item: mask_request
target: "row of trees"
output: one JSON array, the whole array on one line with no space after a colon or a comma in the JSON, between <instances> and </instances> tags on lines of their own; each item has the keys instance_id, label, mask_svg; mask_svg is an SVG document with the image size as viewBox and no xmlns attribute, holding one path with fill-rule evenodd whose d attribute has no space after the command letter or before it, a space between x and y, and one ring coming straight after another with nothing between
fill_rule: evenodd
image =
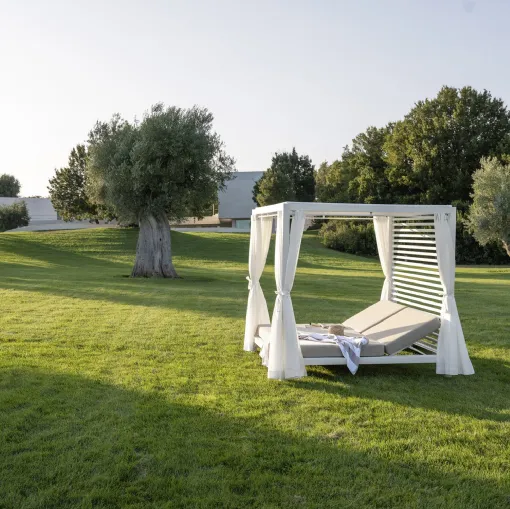
<instances>
[{"instance_id":1,"label":"row of trees","mask_svg":"<svg viewBox=\"0 0 510 509\"><path fill-rule=\"evenodd\" d=\"M510 220L510 186L506 154L510 154L510 115L502 100L495 98L487 91L479 92L470 87L459 89L444 86L435 98L418 102L401 121L390 123L382 128L371 127L354 138L351 145L344 148L341 158L331 163L323 162L315 173L312 184L313 166L308 156L299 156L294 149L291 154L276 154L269 169L254 188L254 199L260 206L287 200L334 202L424 204L453 204L459 209L459 260L464 261L495 261L502 256L501 243L508 252ZM346 225L335 222L323 227L321 235L326 244L335 247L353 245L355 250L371 249L376 245L365 241L366 233L359 225ZM473 250L472 235L483 245L498 242L495 252L480 251L476 258L471 258ZM303 173L301 161L306 161L306 192L297 193L302 188L297 185Z\"/></svg>"},{"instance_id":2,"label":"row of trees","mask_svg":"<svg viewBox=\"0 0 510 509\"><path fill-rule=\"evenodd\" d=\"M141 121L129 122L118 115L105 122L97 122L89 134L87 144L75 146L70 155L68 166L57 170L48 187L53 206L65 220L89 218L94 220L115 218L124 223L139 225L139 235L132 277L178 277L172 262L169 220L180 220L188 216L203 217L217 198L218 189L222 189L233 172L234 160L226 154L221 138L212 130L213 116L206 108L183 109L156 104L143 117Z\"/></svg>"},{"instance_id":3,"label":"row of trees","mask_svg":"<svg viewBox=\"0 0 510 509\"><path fill-rule=\"evenodd\" d=\"M402 120L380 128L370 127L354 139L351 147L346 147L341 158L330 165L323 163L317 173L317 200L345 200L364 203L455 204L465 207L471 200L473 173L479 168L482 157L499 157L510 152L510 115L502 100L492 97L488 91L479 92L470 87L459 89L444 86L435 98L418 102Z\"/></svg>"}]
</instances>

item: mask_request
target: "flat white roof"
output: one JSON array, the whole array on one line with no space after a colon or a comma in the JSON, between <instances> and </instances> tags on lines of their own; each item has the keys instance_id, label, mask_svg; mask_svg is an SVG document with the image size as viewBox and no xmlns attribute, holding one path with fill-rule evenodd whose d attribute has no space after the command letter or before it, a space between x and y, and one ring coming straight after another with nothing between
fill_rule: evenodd
<instances>
[{"instance_id":1,"label":"flat white roof","mask_svg":"<svg viewBox=\"0 0 510 509\"><path fill-rule=\"evenodd\" d=\"M306 215L313 216L364 216L369 217L375 215L398 216L411 216L428 215L436 213L454 213L457 209L450 205L411 205L389 204L371 204L337 203L299 202L284 202L278 204L255 208L252 213L255 215L274 215L280 211L286 210L292 215L295 211L302 210Z\"/></svg>"}]
</instances>

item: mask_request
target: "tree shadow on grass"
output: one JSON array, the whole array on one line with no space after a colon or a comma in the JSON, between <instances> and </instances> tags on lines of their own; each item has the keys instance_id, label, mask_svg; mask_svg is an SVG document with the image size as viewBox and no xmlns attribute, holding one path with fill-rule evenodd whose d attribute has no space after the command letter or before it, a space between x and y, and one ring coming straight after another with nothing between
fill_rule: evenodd
<instances>
[{"instance_id":1,"label":"tree shadow on grass","mask_svg":"<svg viewBox=\"0 0 510 509\"><path fill-rule=\"evenodd\" d=\"M178 280L160 279L133 279L126 277L130 270L130 265L91 258L43 246L39 254L39 260L53 264L47 267L6 262L0 264L0 288L11 290L34 292L68 298L103 301L129 305L191 311L234 318L244 318L248 292L245 272L237 267L230 269L219 266L200 267L194 268L189 266L179 269L183 279ZM363 278L352 276L315 275L311 277L298 271L293 297L297 314L302 309L307 311L301 319L310 321L344 319L372 302L365 296L373 294L375 299L381 283L380 278ZM261 281L271 310L274 303L275 282L273 274L266 272ZM63 254L59 265L52 262Z\"/></svg>"},{"instance_id":2,"label":"tree shadow on grass","mask_svg":"<svg viewBox=\"0 0 510 509\"><path fill-rule=\"evenodd\" d=\"M503 507L508 502L507 483L481 478L451 457L448 471L437 461L418 460L412 454L388 455L378 445L363 449L340 432L311 437L299 432L284 434L259 417L241 418L203 407L171 401L172 387L159 386L148 392L137 392L75 375L43 372L26 368L0 371L0 419L2 434L0 461L2 476L0 491L3 508L138 507L142 508L237 507L383 508L406 507L426 508Z\"/></svg>"},{"instance_id":3,"label":"tree shadow on grass","mask_svg":"<svg viewBox=\"0 0 510 509\"><path fill-rule=\"evenodd\" d=\"M56 247L54 243L47 242L39 235L34 237L18 234L13 234L9 235L0 235L0 252L4 252L17 255L36 260L52 265L65 268L76 268L82 269L87 266L91 267L106 268L113 268L126 267L127 263L117 261L113 261L107 257L117 254L126 254L126 249L120 249L114 250L110 245L107 252L96 252L102 256L93 256L77 251L76 245L71 246L67 249L60 247ZM85 242L86 238L81 241Z\"/></svg>"}]
</instances>

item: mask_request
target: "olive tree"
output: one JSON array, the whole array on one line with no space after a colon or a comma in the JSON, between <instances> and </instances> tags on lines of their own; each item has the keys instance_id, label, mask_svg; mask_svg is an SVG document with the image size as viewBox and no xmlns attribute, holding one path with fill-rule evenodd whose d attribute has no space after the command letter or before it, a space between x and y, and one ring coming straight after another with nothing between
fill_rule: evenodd
<instances>
[{"instance_id":1,"label":"olive tree","mask_svg":"<svg viewBox=\"0 0 510 509\"><path fill-rule=\"evenodd\" d=\"M98 122L90 133L88 143L88 193L96 202L110 206L121 221L139 223L139 234L132 277L178 277L172 262L169 220L176 221L188 216L203 217L217 197L218 189L222 189L233 172L234 160L225 153L224 145L219 136L212 130L213 116L207 109L198 107L184 109L156 104L144 116L142 120L131 123L115 114L109 122Z\"/></svg>"},{"instance_id":2,"label":"olive tree","mask_svg":"<svg viewBox=\"0 0 510 509\"><path fill-rule=\"evenodd\" d=\"M473 202L470 208L467 221L467 225L475 238L482 246L494 241L501 242L507 253L510 257L510 163L502 163L496 158L481 158L481 168L476 171L473 176Z\"/></svg>"}]
</instances>

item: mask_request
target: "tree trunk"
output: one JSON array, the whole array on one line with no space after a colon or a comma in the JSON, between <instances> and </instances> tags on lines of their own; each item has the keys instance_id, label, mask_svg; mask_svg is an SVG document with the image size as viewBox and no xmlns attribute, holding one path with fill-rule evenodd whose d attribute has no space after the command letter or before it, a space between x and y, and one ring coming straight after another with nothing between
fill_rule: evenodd
<instances>
[{"instance_id":1,"label":"tree trunk","mask_svg":"<svg viewBox=\"0 0 510 509\"><path fill-rule=\"evenodd\" d=\"M175 278L179 277L176 272L172 263L170 229L167 217L163 213L158 215L149 215L141 217L139 221L139 235L137 245L136 258L131 277L152 277Z\"/></svg>"},{"instance_id":2,"label":"tree trunk","mask_svg":"<svg viewBox=\"0 0 510 509\"><path fill-rule=\"evenodd\" d=\"M505 250L508 255L509 257L510 255L510 246L507 242L503 241L502 240L503 246Z\"/></svg>"}]
</instances>

